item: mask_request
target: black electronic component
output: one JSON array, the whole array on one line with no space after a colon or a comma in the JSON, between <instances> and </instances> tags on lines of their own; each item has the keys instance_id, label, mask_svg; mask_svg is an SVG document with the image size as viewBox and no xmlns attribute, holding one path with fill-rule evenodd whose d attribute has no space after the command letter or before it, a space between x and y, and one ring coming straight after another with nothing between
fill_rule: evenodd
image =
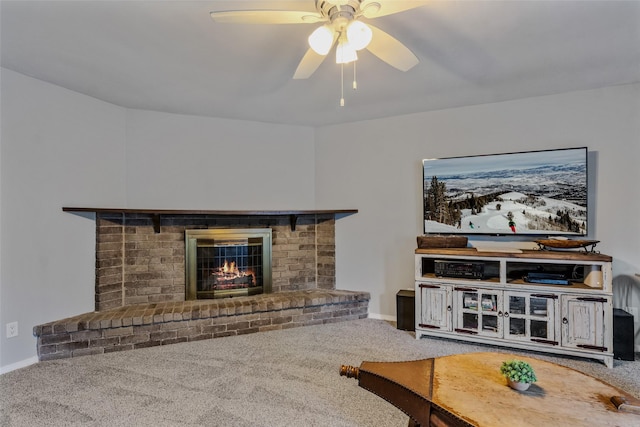
<instances>
[{"instance_id":1,"label":"black electronic component","mask_svg":"<svg viewBox=\"0 0 640 427\"><path fill-rule=\"evenodd\" d=\"M399 290L396 297L397 301L397 329L411 331L415 330L415 290Z\"/></svg>"},{"instance_id":2,"label":"black electronic component","mask_svg":"<svg viewBox=\"0 0 640 427\"><path fill-rule=\"evenodd\" d=\"M635 347L634 338L634 316L624 310L613 308L613 350L615 359L631 361L635 360L634 347Z\"/></svg>"},{"instance_id":3,"label":"black electronic component","mask_svg":"<svg viewBox=\"0 0 640 427\"><path fill-rule=\"evenodd\" d=\"M434 265L434 272L436 276L441 277L467 278L476 279L485 279L484 263L480 262L468 262L444 260L435 260Z\"/></svg>"},{"instance_id":4,"label":"black electronic component","mask_svg":"<svg viewBox=\"0 0 640 427\"><path fill-rule=\"evenodd\" d=\"M564 274L556 273L534 272L529 272L524 278L525 281L530 283L547 284L566 285L571 284L569 280Z\"/></svg>"}]
</instances>

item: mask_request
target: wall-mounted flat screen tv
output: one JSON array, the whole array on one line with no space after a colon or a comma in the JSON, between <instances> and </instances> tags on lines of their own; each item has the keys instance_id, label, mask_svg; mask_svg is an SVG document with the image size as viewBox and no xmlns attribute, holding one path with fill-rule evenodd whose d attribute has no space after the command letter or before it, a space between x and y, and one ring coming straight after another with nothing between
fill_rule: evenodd
<instances>
[{"instance_id":1,"label":"wall-mounted flat screen tv","mask_svg":"<svg viewBox=\"0 0 640 427\"><path fill-rule=\"evenodd\" d=\"M424 234L450 234L582 236L587 234L588 198L587 147L433 159L423 159L423 174Z\"/></svg>"}]
</instances>

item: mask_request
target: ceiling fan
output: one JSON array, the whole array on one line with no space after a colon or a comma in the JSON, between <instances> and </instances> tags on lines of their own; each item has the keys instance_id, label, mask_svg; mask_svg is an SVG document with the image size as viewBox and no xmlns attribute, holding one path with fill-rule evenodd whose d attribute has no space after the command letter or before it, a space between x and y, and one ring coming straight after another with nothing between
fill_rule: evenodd
<instances>
[{"instance_id":1,"label":"ceiling fan","mask_svg":"<svg viewBox=\"0 0 640 427\"><path fill-rule=\"evenodd\" d=\"M407 71L419 62L417 57L403 44L383 30L358 20L362 17L370 19L405 11L427 4L427 1L405 0L315 0L316 13L305 11L256 10L216 11L210 13L214 21L222 23L267 24L321 24L309 37L309 48L299 64L294 74L293 79L305 79L311 76L321 64L337 40L336 55L336 63L348 63L357 59L356 51L365 48L380 59L401 71Z\"/></svg>"}]
</instances>

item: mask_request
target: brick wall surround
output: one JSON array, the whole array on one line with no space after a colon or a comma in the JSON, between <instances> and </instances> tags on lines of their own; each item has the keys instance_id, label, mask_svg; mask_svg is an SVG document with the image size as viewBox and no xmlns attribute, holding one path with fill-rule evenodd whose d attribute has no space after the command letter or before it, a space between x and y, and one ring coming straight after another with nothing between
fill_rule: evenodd
<instances>
[{"instance_id":1,"label":"brick wall surround","mask_svg":"<svg viewBox=\"0 0 640 427\"><path fill-rule=\"evenodd\" d=\"M272 228L272 293L311 289L335 289L335 218L331 214L301 216L292 232L288 216L253 216L180 215L162 216L159 233L155 232L151 215L119 213L98 213L96 217L96 260L95 309L99 311L137 304L185 301L185 242L184 233L186 229L229 228Z\"/></svg>"}]
</instances>

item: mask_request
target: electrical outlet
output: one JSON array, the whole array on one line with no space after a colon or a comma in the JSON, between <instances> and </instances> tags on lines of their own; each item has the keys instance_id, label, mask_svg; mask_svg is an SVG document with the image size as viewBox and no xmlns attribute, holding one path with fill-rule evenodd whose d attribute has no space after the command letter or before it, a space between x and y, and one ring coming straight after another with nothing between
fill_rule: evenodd
<instances>
[{"instance_id":1,"label":"electrical outlet","mask_svg":"<svg viewBox=\"0 0 640 427\"><path fill-rule=\"evenodd\" d=\"M10 338L18 336L18 322L11 322L6 324L6 338Z\"/></svg>"}]
</instances>

